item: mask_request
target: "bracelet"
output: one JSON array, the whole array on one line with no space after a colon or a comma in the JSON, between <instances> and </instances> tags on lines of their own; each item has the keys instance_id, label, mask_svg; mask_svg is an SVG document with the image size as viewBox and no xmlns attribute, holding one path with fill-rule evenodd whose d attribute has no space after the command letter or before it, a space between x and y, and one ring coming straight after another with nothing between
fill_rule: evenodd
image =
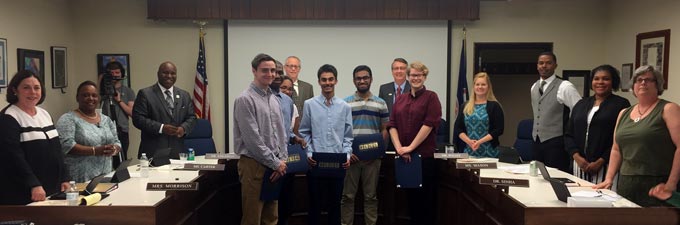
<instances>
[{"instance_id":1,"label":"bracelet","mask_svg":"<svg viewBox=\"0 0 680 225\"><path fill-rule=\"evenodd\" d=\"M93 155L92 153L93 156L96 155L95 148L95 146L92 146L91 150L92 148L92 151Z\"/></svg>"}]
</instances>

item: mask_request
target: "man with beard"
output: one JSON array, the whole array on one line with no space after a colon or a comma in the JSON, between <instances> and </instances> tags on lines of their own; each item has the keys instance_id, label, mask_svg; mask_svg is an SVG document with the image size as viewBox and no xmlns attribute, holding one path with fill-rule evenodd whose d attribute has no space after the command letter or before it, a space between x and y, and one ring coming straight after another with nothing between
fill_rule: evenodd
<instances>
[{"instance_id":1,"label":"man with beard","mask_svg":"<svg viewBox=\"0 0 680 225\"><path fill-rule=\"evenodd\" d=\"M138 159L143 152L149 157L153 157L156 149L170 148L172 158L178 158L178 153L185 150L184 139L185 134L190 133L196 122L196 117L193 110L193 102L190 94L174 85L177 78L177 70L175 64L169 61L161 63L157 73L158 83L151 86L140 90L134 103L132 117L134 126L141 130L141 141L138 155Z\"/></svg>"},{"instance_id":2,"label":"man with beard","mask_svg":"<svg viewBox=\"0 0 680 225\"><path fill-rule=\"evenodd\" d=\"M344 99L349 104L352 109L353 129L353 136L381 133L384 140L387 139L386 125L389 118L389 112L386 104L384 100L372 94L370 91L372 80L372 73L370 68L365 65L360 65L355 68L353 72L353 81L357 90L354 95L349 96ZM355 198L359 181L361 181L364 198L364 216L366 225L375 225L377 220L377 215L378 201L376 191L378 182L381 159L372 159L368 160L358 158L355 154L351 154L351 165L345 177L341 203L342 221L343 225L353 225L354 215Z\"/></svg>"},{"instance_id":3,"label":"man with beard","mask_svg":"<svg viewBox=\"0 0 680 225\"><path fill-rule=\"evenodd\" d=\"M292 124L296 109L292 99L287 95L281 92L280 88L283 81L284 72L282 63L276 60L276 71L275 78L269 86L272 90L273 95L276 96L280 104L284 122L284 127L288 136L289 140L291 144L300 144L304 150L306 147L306 143L304 140L293 133ZM279 218L277 224L282 225L286 224L292 212L292 202L291 200L294 192L293 185L293 179L296 174L286 174L281 178L282 186L278 202L278 212Z\"/></svg>"},{"instance_id":4,"label":"man with beard","mask_svg":"<svg viewBox=\"0 0 680 225\"><path fill-rule=\"evenodd\" d=\"M321 86L322 94L305 101L303 109L304 110L299 132L308 144L307 153L307 159L310 166L314 167L318 164L313 153L340 153L346 155L346 161L340 166L345 169L349 168L353 137L352 132L352 114L350 106L340 98L334 96L335 85L337 84L337 70L333 65L325 64L319 68L317 74L319 86ZM314 174L311 169L307 176L310 203L308 217L308 225L318 225L321 212L321 200L326 198L328 205L328 225L340 225L340 201L342 193L344 176L340 177L330 177Z\"/></svg>"}]
</instances>

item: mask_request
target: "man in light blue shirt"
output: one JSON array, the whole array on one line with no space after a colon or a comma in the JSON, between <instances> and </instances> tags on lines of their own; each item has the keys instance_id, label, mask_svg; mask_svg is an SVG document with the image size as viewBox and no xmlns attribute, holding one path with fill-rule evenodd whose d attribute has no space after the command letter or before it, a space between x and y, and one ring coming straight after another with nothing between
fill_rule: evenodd
<instances>
[{"instance_id":1,"label":"man in light blue shirt","mask_svg":"<svg viewBox=\"0 0 680 225\"><path fill-rule=\"evenodd\" d=\"M299 132L308 144L307 152L309 165L316 166L317 162L313 158L315 152L330 153L343 153L347 155L346 162L341 165L345 169L349 168L353 137L353 133L351 107L344 101L340 98L334 96L334 90L337 83L337 72L336 67L326 64L320 67L317 74L319 84L322 90L321 95L304 101L304 111L302 120L300 125ZM321 211L320 200L323 198L322 193L326 192L329 205L328 212L328 224L333 225L340 225L340 202L343 186L344 177L329 177L313 176L308 173L308 189L310 196L310 201L308 219L308 224L312 225L319 224L319 219Z\"/></svg>"}]
</instances>

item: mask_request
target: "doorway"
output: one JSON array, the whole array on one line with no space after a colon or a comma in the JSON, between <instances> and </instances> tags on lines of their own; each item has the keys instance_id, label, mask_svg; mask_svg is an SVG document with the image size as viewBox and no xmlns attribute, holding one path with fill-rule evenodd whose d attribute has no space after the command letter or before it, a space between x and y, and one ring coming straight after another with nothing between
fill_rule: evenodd
<instances>
[{"instance_id":1,"label":"doorway","mask_svg":"<svg viewBox=\"0 0 680 225\"><path fill-rule=\"evenodd\" d=\"M531 103L530 89L532 84L538 79L538 72L536 67L537 57L541 52L552 51L553 47L553 43L474 43L474 72L485 72L489 74L492 82L495 95L502 107L504 112L504 133L500 138L500 144L503 146L512 146L517 136L517 126L521 120L533 118Z\"/></svg>"}]
</instances>

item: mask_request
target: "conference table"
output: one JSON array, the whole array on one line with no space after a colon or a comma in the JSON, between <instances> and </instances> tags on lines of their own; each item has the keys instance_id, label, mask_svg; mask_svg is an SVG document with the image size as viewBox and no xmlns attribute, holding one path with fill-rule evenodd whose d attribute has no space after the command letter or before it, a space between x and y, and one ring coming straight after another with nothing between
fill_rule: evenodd
<instances>
[{"instance_id":1,"label":"conference table","mask_svg":"<svg viewBox=\"0 0 680 225\"><path fill-rule=\"evenodd\" d=\"M138 178L137 165L129 167L132 178L119 184L118 190L112 191L110 196L93 206L65 206L65 201L26 206L0 206L0 221L15 220L33 221L37 224L123 224L127 225L206 224L239 224L241 213L240 185L236 165L238 160L208 160L198 157L196 163L214 164L223 162L227 168L223 171L198 171L176 170L166 167L156 168L151 171L149 178ZM513 164L498 163L498 169L456 169L455 160L436 160L438 187L437 224L504 224L508 225L569 224L587 225L592 224L680 224L680 211L676 208L642 208L625 199L616 200L612 208L567 207L567 204L558 200L549 183L540 176L534 177L524 174L509 173L505 168ZM408 224L408 209L404 190L397 188L394 176L394 155L388 153L383 159L378 185L379 211L378 224L391 225ZM306 224L308 200L305 174L296 174L293 184L293 214L288 224ZM172 183L199 182L198 191L145 191L148 182ZM525 179L529 181L529 187L509 187L479 184L480 178L498 178ZM553 177L566 177L578 182L581 187L569 187L569 192L592 191L590 183L552 168L547 168ZM361 191L357 194L355 224L364 224ZM605 190L604 194L616 196L613 192Z\"/></svg>"},{"instance_id":2,"label":"conference table","mask_svg":"<svg viewBox=\"0 0 680 225\"><path fill-rule=\"evenodd\" d=\"M0 206L0 221L20 220L31 221L37 225L46 224L87 224L118 225L215 224L224 224L237 222L240 215L240 197L237 195L226 195L222 193L239 192L240 188L236 171L236 160L222 161L206 159L202 156L197 156L195 161L190 163L203 164L211 164L226 163L226 171L211 171L179 170L185 162L173 160L173 164L150 169L149 178L141 178L138 164L128 167L131 178L118 184L118 188L110 192L109 196L92 206L66 206L65 200L50 200L31 204L27 206ZM198 182L198 191L146 191L147 183L187 183ZM227 202L235 202L239 209L221 206L234 205ZM237 197L231 200L230 196Z\"/></svg>"}]
</instances>

